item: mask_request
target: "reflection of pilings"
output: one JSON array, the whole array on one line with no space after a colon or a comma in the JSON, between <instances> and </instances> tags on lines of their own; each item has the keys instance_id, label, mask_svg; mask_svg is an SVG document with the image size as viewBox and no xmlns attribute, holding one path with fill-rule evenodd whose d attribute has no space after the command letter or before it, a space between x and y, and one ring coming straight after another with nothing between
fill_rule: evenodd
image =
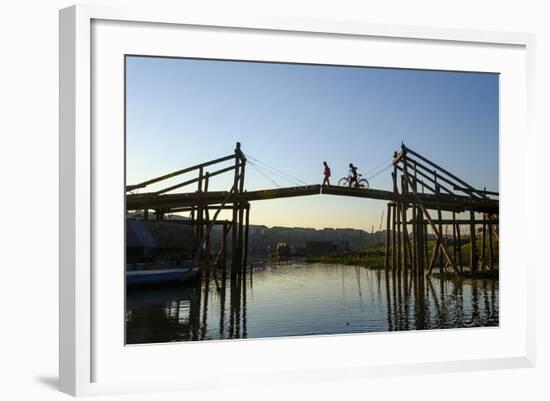
<instances>
[{"instance_id":1,"label":"reflection of pilings","mask_svg":"<svg viewBox=\"0 0 550 401\"><path fill-rule=\"evenodd\" d=\"M457 309L456 318L455 322L453 322L453 327L464 327L464 307L463 284L463 278L456 278L458 279L453 281L453 296L455 300Z\"/></svg>"},{"instance_id":2,"label":"reflection of pilings","mask_svg":"<svg viewBox=\"0 0 550 401\"><path fill-rule=\"evenodd\" d=\"M476 325L478 324L480 315L479 310L479 293L478 284L477 280L472 280L471 285L472 295L471 299L472 309L472 314L471 323L472 325Z\"/></svg>"},{"instance_id":3,"label":"reflection of pilings","mask_svg":"<svg viewBox=\"0 0 550 401\"><path fill-rule=\"evenodd\" d=\"M230 317L229 338L240 338L240 327L241 329L240 320L241 293L241 288L240 275L235 274L234 275L232 271L230 282Z\"/></svg>"},{"instance_id":4,"label":"reflection of pilings","mask_svg":"<svg viewBox=\"0 0 550 401\"><path fill-rule=\"evenodd\" d=\"M201 280L197 280L197 282L192 290L189 315L190 325L190 340L199 340L200 313L201 311L201 284L202 286Z\"/></svg>"},{"instance_id":5,"label":"reflection of pilings","mask_svg":"<svg viewBox=\"0 0 550 401\"><path fill-rule=\"evenodd\" d=\"M401 274L399 271L396 276L397 280L397 301L398 323L399 321L398 328L399 330L403 330L404 325L403 322L403 306L402 287Z\"/></svg>"},{"instance_id":6,"label":"reflection of pilings","mask_svg":"<svg viewBox=\"0 0 550 401\"><path fill-rule=\"evenodd\" d=\"M393 331L394 329L392 319L392 306L390 290L390 284L391 278L390 274L388 270L386 270L385 275L385 283L386 299L387 319L388 327L388 331Z\"/></svg>"},{"instance_id":7,"label":"reflection of pilings","mask_svg":"<svg viewBox=\"0 0 550 401\"><path fill-rule=\"evenodd\" d=\"M496 289L496 284L494 280L491 280L490 296L491 312L491 316L493 317L498 316L497 308L498 306L498 301L495 289Z\"/></svg>"},{"instance_id":8,"label":"reflection of pilings","mask_svg":"<svg viewBox=\"0 0 550 401\"><path fill-rule=\"evenodd\" d=\"M386 242L385 263L385 267L386 273L387 273L389 269L390 247L390 232L391 226L390 228L391 216L391 203L387 203L387 208L386 235Z\"/></svg>"},{"instance_id":9,"label":"reflection of pilings","mask_svg":"<svg viewBox=\"0 0 550 401\"><path fill-rule=\"evenodd\" d=\"M407 268L406 270L405 268L403 278L404 283L403 287L404 295L403 303L404 311L404 330L409 330L409 305L410 289L411 281L413 280L414 274L411 274L411 280L410 282L407 278L408 276L407 272Z\"/></svg>"},{"instance_id":10,"label":"reflection of pilings","mask_svg":"<svg viewBox=\"0 0 550 401\"><path fill-rule=\"evenodd\" d=\"M221 287L219 292L220 296L220 309L219 332L221 339L225 338L225 311L226 291L227 275L225 267L221 272Z\"/></svg>"},{"instance_id":11,"label":"reflection of pilings","mask_svg":"<svg viewBox=\"0 0 550 401\"><path fill-rule=\"evenodd\" d=\"M426 313L425 292L424 284L425 276L421 276L417 277L415 300L416 305L415 310L415 328L418 330L427 329Z\"/></svg>"},{"instance_id":12,"label":"reflection of pilings","mask_svg":"<svg viewBox=\"0 0 550 401\"><path fill-rule=\"evenodd\" d=\"M248 254L249 238L249 220L250 208L250 204L246 205L245 226L244 249L243 264L244 276L246 276L246 271Z\"/></svg>"},{"instance_id":13,"label":"reflection of pilings","mask_svg":"<svg viewBox=\"0 0 550 401\"><path fill-rule=\"evenodd\" d=\"M204 296L202 320L200 339L203 340L205 339L207 332L208 309L208 303L210 283L210 273L211 275L210 269L206 269L204 276Z\"/></svg>"},{"instance_id":14,"label":"reflection of pilings","mask_svg":"<svg viewBox=\"0 0 550 401\"><path fill-rule=\"evenodd\" d=\"M396 271L392 270L392 288L393 310L393 314L394 330L399 330L398 322L397 299L396 278Z\"/></svg>"},{"instance_id":15,"label":"reflection of pilings","mask_svg":"<svg viewBox=\"0 0 550 401\"><path fill-rule=\"evenodd\" d=\"M242 338L247 338L248 333L247 332L247 299L246 274L246 270L245 270L242 275L242 285L241 283L242 291Z\"/></svg>"}]
</instances>

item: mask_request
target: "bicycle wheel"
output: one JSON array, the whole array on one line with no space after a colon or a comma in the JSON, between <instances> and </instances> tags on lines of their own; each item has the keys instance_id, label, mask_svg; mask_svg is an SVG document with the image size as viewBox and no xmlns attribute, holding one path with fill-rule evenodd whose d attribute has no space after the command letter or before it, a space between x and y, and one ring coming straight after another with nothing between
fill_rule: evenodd
<instances>
[{"instance_id":1,"label":"bicycle wheel","mask_svg":"<svg viewBox=\"0 0 550 401\"><path fill-rule=\"evenodd\" d=\"M365 179L363 178L358 181L358 185L359 187L363 187L368 189L369 187L369 182Z\"/></svg>"},{"instance_id":2,"label":"bicycle wheel","mask_svg":"<svg viewBox=\"0 0 550 401\"><path fill-rule=\"evenodd\" d=\"M339 186L348 186L349 184L348 179L344 177L340 179L338 183Z\"/></svg>"}]
</instances>

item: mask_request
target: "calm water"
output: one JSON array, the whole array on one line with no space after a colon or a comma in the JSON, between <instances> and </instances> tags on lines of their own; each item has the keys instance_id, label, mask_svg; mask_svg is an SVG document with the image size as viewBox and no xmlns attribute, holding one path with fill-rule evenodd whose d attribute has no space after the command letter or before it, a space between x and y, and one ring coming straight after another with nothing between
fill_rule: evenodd
<instances>
[{"instance_id":1,"label":"calm water","mask_svg":"<svg viewBox=\"0 0 550 401\"><path fill-rule=\"evenodd\" d=\"M381 270L372 270L361 267L338 265L312 264L293 261L286 263L269 262L256 264L246 276L236 279L210 274L195 282L160 288L153 288L128 291L126 321L128 344L199 340L268 337L448 328L499 326L498 281L492 280L439 279L435 278L418 279L410 274L393 276Z\"/></svg>"}]
</instances>

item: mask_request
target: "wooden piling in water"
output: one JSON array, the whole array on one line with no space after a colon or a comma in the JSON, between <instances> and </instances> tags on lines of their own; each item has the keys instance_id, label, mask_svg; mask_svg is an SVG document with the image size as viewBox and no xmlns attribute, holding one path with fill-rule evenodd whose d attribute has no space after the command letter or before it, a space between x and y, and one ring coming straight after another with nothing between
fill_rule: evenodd
<instances>
[{"instance_id":1,"label":"wooden piling in water","mask_svg":"<svg viewBox=\"0 0 550 401\"><path fill-rule=\"evenodd\" d=\"M456 227L457 238L458 244L457 248L458 262L458 266L461 272L463 272L462 253L461 247L462 243L461 238L460 225L457 224Z\"/></svg>"},{"instance_id":2,"label":"wooden piling in water","mask_svg":"<svg viewBox=\"0 0 550 401\"><path fill-rule=\"evenodd\" d=\"M408 204L405 202L403 202L401 212L402 216L401 217L403 225L403 269L406 270L409 264L410 259L412 263L411 247L409 235L409 232L407 228L407 208ZM401 176L401 192L403 195L407 195L407 183L405 180L405 176Z\"/></svg>"},{"instance_id":3,"label":"wooden piling in water","mask_svg":"<svg viewBox=\"0 0 550 401\"><path fill-rule=\"evenodd\" d=\"M472 272L473 272L477 271L476 246L475 219L475 212L472 210L470 210L470 268Z\"/></svg>"},{"instance_id":4,"label":"wooden piling in water","mask_svg":"<svg viewBox=\"0 0 550 401\"><path fill-rule=\"evenodd\" d=\"M386 241L385 262L385 271L388 272L389 268L390 246L390 237L391 233L390 233L391 211L391 203L387 203L386 234Z\"/></svg>"},{"instance_id":5,"label":"wooden piling in water","mask_svg":"<svg viewBox=\"0 0 550 401\"><path fill-rule=\"evenodd\" d=\"M446 246L446 242L444 237L443 234L443 228L441 223L442 217L441 207L440 209L438 206L437 210L437 214L439 222L438 225L438 229L440 234L442 238L441 239L443 246ZM443 272L445 267L444 264L443 254L442 251L439 255L439 260L440 270L441 274ZM436 195L440 196L440 185L436 183Z\"/></svg>"},{"instance_id":6,"label":"wooden piling in water","mask_svg":"<svg viewBox=\"0 0 550 401\"><path fill-rule=\"evenodd\" d=\"M392 250L392 272L395 272L397 267L396 262L396 252L397 254L396 245L396 212L397 214L396 207L396 203L394 202L391 207L392 213L392 244L391 242Z\"/></svg>"},{"instance_id":7,"label":"wooden piling in water","mask_svg":"<svg viewBox=\"0 0 550 401\"><path fill-rule=\"evenodd\" d=\"M455 266L454 267L456 271L457 267L457 235L456 233L457 229L456 218L456 214L454 211L452 214L452 219L453 223L452 224L453 232L452 236L453 250L453 258Z\"/></svg>"},{"instance_id":8,"label":"wooden piling in water","mask_svg":"<svg viewBox=\"0 0 550 401\"><path fill-rule=\"evenodd\" d=\"M397 271L400 272L402 271L402 257L401 238L402 240L401 233L401 204L399 201L397 204L396 218L397 234Z\"/></svg>"},{"instance_id":9,"label":"wooden piling in water","mask_svg":"<svg viewBox=\"0 0 550 401\"><path fill-rule=\"evenodd\" d=\"M491 270L494 269L494 260L493 241L493 229L492 224L489 224L488 230L489 238L489 266Z\"/></svg>"},{"instance_id":10,"label":"wooden piling in water","mask_svg":"<svg viewBox=\"0 0 550 401\"><path fill-rule=\"evenodd\" d=\"M418 254L417 271L417 276L423 276L425 272L426 264L425 262L427 253L424 252L424 247L426 242L425 238L427 226L424 222L424 219L421 212L418 209L417 214L417 233L418 243L417 250Z\"/></svg>"},{"instance_id":11,"label":"wooden piling in water","mask_svg":"<svg viewBox=\"0 0 550 401\"><path fill-rule=\"evenodd\" d=\"M231 272L232 278L237 272L238 265L237 258L238 226L238 203L234 201L233 205L232 218L232 241L231 246L232 250L231 261ZM234 180L233 189L234 193L238 193L239 183L239 162L240 144L241 143L237 142L235 153Z\"/></svg>"},{"instance_id":12,"label":"wooden piling in water","mask_svg":"<svg viewBox=\"0 0 550 401\"><path fill-rule=\"evenodd\" d=\"M248 204L246 205L245 224L245 231L244 246L243 267L244 272L246 272L247 259L248 255L248 251L249 231L249 221L250 205Z\"/></svg>"},{"instance_id":13,"label":"wooden piling in water","mask_svg":"<svg viewBox=\"0 0 550 401\"><path fill-rule=\"evenodd\" d=\"M483 213L483 220L484 222L482 226L482 230L481 249L481 261L480 266L481 270L485 270L486 264L486 215L487 214Z\"/></svg>"}]
</instances>

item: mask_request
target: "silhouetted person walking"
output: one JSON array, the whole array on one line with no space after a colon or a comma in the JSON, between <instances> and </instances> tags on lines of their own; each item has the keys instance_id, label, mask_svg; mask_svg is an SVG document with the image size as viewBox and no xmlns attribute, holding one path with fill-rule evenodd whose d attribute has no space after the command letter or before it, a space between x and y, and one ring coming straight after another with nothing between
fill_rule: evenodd
<instances>
[{"instance_id":1,"label":"silhouetted person walking","mask_svg":"<svg viewBox=\"0 0 550 401\"><path fill-rule=\"evenodd\" d=\"M324 177L322 185L325 186L330 186L330 184L329 179L331 175L331 171L326 161L323 162L324 166Z\"/></svg>"}]
</instances>

